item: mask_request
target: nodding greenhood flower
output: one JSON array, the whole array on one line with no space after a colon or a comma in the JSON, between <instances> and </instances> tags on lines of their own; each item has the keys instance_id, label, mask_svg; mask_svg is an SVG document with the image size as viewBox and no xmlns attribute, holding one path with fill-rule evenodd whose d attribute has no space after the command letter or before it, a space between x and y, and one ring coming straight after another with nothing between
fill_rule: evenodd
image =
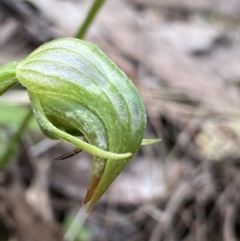
<instances>
[{"instance_id":1,"label":"nodding greenhood flower","mask_svg":"<svg viewBox=\"0 0 240 241\"><path fill-rule=\"evenodd\" d=\"M83 204L89 203L88 210L90 212L96 203L138 150L141 144L146 145L160 140L143 140L146 124L146 114L142 99L135 86L119 68L96 46L88 42L72 38L64 38L51 41L41 46L29 55L26 59L19 63L11 63L0 67L0 94L5 92L19 81L28 91L34 114L43 133L50 138L63 140L72 144L77 148L74 152L62 157L62 159L72 155L81 150L85 150L94 156L94 163L90 183ZM78 138L83 135L83 140Z\"/></svg>"}]
</instances>

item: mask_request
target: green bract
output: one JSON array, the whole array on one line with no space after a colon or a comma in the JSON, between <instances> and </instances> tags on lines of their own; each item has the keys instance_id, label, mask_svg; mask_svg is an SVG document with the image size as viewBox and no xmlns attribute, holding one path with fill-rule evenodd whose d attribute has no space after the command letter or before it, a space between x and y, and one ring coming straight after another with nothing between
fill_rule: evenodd
<instances>
[{"instance_id":1,"label":"green bract","mask_svg":"<svg viewBox=\"0 0 240 241\"><path fill-rule=\"evenodd\" d=\"M18 64L13 63L9 71L7 84L3 85L0 81L0 94L2 86L3 91L9 88L16 83L16 79L28 90L34 114L42 130L49 138L67 141L77 147L90 153L94 156L94 165L89 187L85 198L83 204L90 202L87 210L90 211L106 190L127 164L131 158L136 152L142 143L147 144L155 142L143 140L146 124L146 117L145 110L142 99L134 85L120 69L96 46L88 42L72 38L65 38L52 41L43 45L30 54L25 60ZM82 136L88 141L86 142L75 136Z\"/></svg>"}]
</instances>

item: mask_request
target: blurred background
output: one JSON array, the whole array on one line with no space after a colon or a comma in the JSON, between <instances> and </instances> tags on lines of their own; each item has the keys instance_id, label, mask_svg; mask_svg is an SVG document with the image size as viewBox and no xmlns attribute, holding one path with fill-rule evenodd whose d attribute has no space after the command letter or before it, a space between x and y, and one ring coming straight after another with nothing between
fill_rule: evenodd
<instances>
[{"instance_id":1,"label":"blurred background","mask_svg":"<svg viewBox=\"0 0 240 241\"><path fill-rule=\"evenodd\" d=\"M240 27L240 0L107 0L96 18L85 39L96 44L125 72L138 88L144 100L148 116L146 138L162 138L161 143L142 147L123 173L118 177L88 217L80 208L87 188L92 166L91 157L84 152L64 161L54 161L55 158L71 150L71 146L60 142L47 139L40 131L34 119L32 119L17 146L11 162L0 174L0 241L197 241L240 241ZM30 0L26 1L10 0L0 0L0 65L14 60L19 61L44 42L61 37L74 36L93 2L88 0ZM27 93L20 85L0 97L0 154L4 153L14 133L28 111L29 102Z\"/></svg>"}]
</instances>

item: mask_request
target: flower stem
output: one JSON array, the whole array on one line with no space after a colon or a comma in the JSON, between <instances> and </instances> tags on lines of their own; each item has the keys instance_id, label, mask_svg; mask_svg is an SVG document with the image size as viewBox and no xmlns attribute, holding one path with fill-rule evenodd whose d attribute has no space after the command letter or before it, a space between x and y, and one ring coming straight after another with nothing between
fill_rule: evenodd
<instances>
[{"instance_id":1,"label":"flower stem","mask_svg":"<svg viewBox=\"0 0 240 241\"><path fill-rule=\"evenodd\" d=\"M95 0L88 13L87 16L84 21L82 25L75 36L75 37L80 39L84 38L85 35L88 29L95 17L98 12L103 4L104 4L105 0Z\"/></svg>"}]
</instances>

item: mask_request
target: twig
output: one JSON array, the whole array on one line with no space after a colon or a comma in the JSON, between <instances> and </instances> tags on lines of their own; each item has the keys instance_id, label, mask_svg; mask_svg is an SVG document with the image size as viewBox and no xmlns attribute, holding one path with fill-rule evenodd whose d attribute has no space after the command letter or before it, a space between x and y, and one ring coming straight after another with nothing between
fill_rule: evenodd
<instances>
[{"instance_id":1,"label":"twig","mask_svg":"<svg viewBox=\"0 0 240 241\"><path fill-rule=\"evenodd\" d=\"M86 33L95 17L98 12L103 4L104 4L105 0L95 0L87 15L87 16L84 21L82 25L75 36L75 38L83 39L86 34Z\"/></svg>"},{"instance_id":2,"label":"twig","mask_svg":"<svg viewBox=\"0 0 240 241\"><path fill-rule=\"evenodd\" d=\"M84 38L85 35L87 31L95 17L98 12L103 4L104 4L105 0L95 0L88 13L87 16L84 21L82 25L79 30L75 36L75 37L80 39Z\"/></svg>"}]
</instances>

